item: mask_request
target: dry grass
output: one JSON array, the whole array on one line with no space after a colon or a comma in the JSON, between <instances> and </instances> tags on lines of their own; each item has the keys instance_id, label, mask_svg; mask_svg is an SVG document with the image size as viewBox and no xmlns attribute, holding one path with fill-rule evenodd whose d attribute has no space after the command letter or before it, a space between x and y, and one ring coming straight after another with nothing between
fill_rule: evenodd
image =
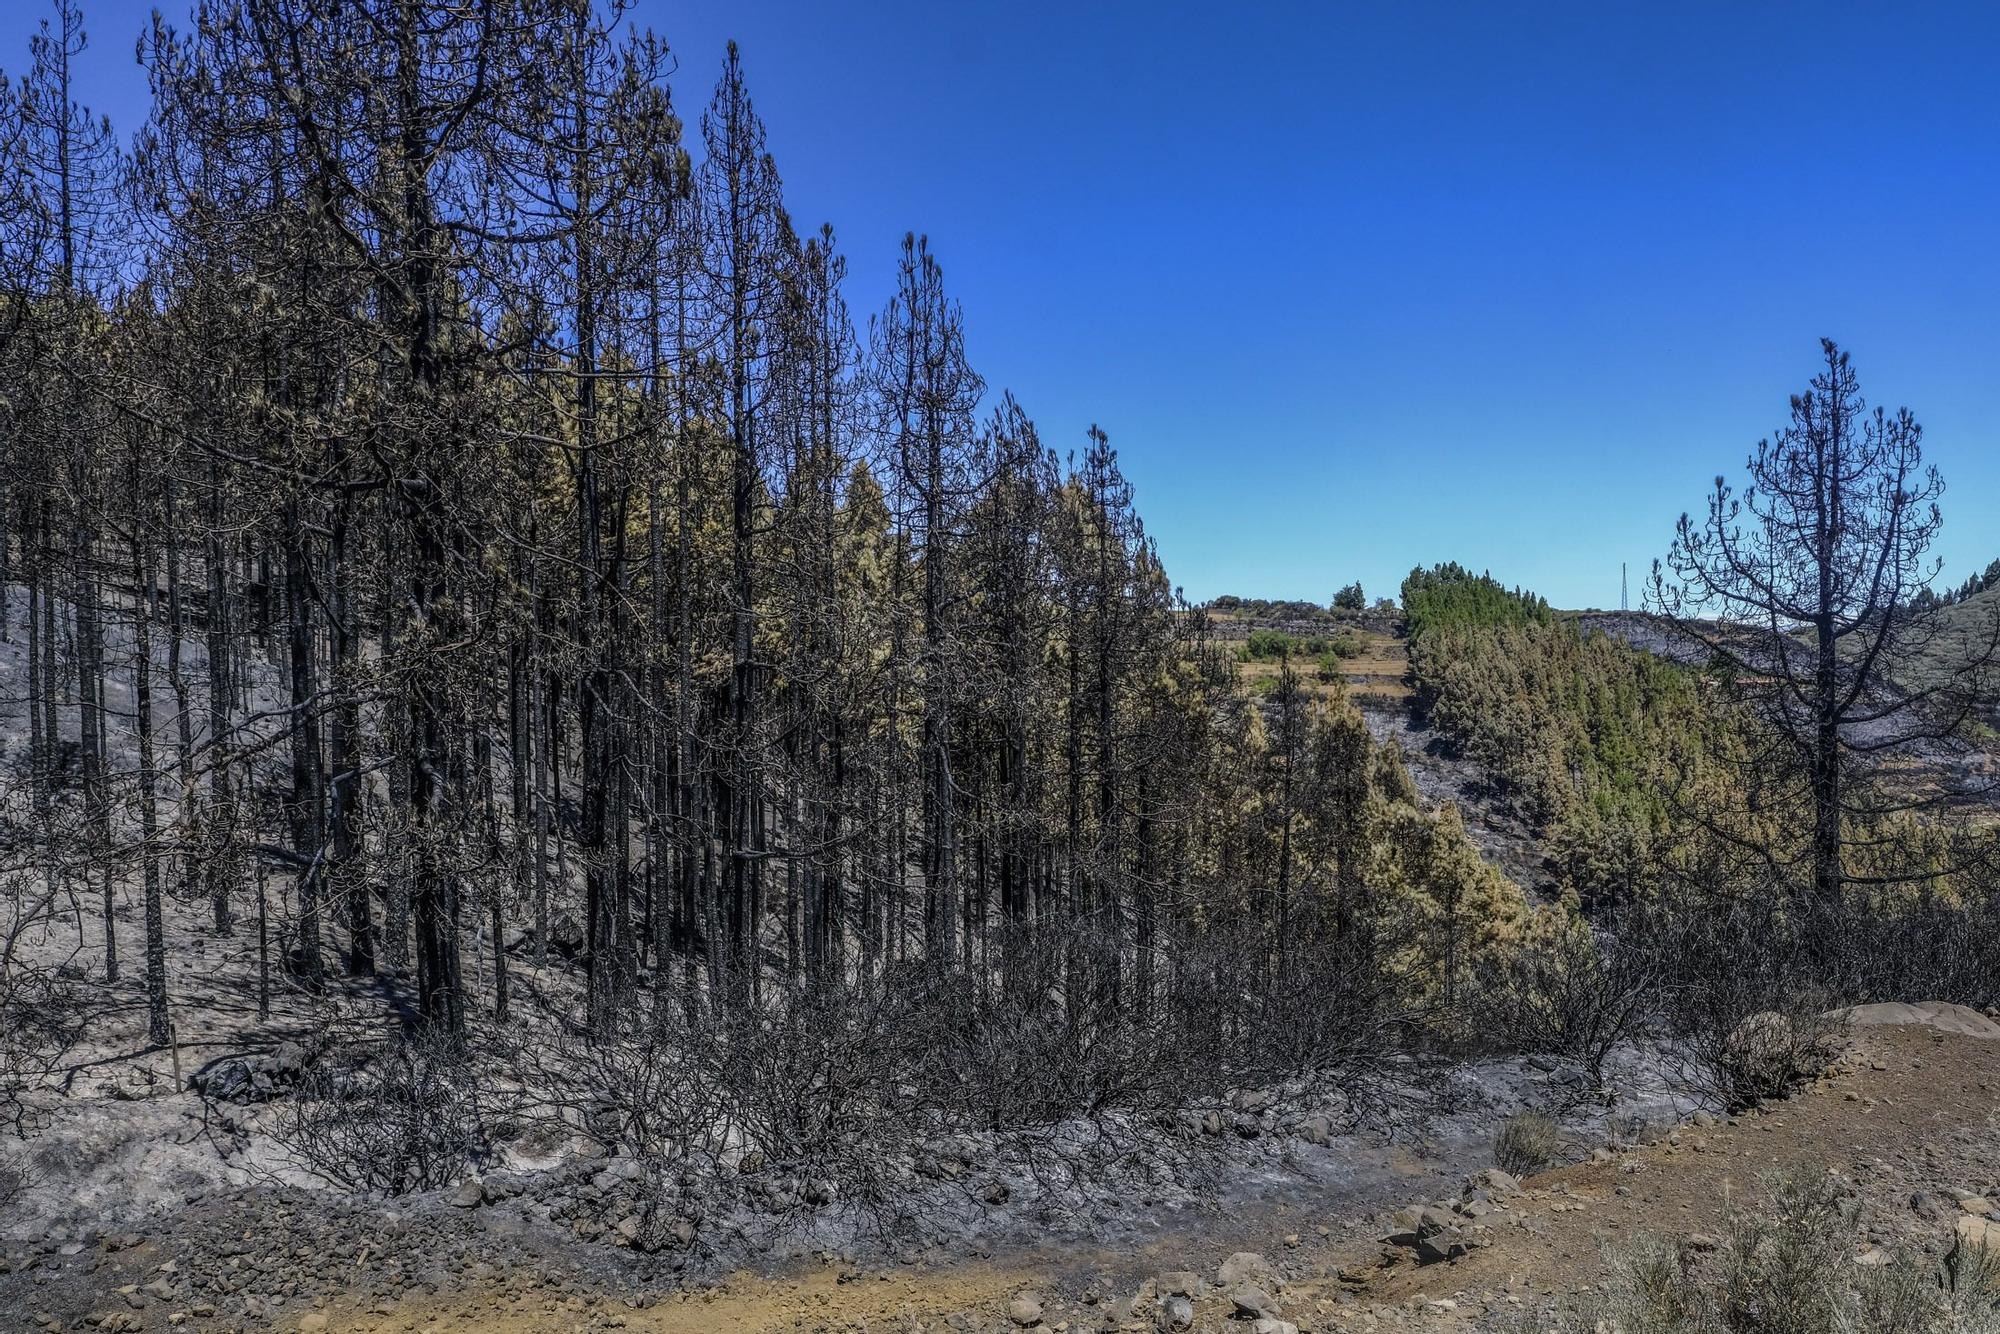
<instances>
[{"instance_id":1,"label":"dry grass","mask_svg":"<svg viewBox=\"0 0 2000 1334\"><path fill-rule=\"evenodd\" d=\"M1394 636L1366 630L1355 629L1342 632L1361 643L1361 652L1353 657L1338 660L1339 683L1322 679L1317 661L1294 660L1293 665L1303 692L1312 697L1331 698L1343 688L1350 697L1362 697L1388 704L1399 704L1411 694L1406 678L1408 659L1406 642ZM1265 695L1274 690L1282 665L1274 660L1239 662L1238 683L1247 695ZM1238 636L1223 635L1226 640Z\"/></svg>"}]
</instances>

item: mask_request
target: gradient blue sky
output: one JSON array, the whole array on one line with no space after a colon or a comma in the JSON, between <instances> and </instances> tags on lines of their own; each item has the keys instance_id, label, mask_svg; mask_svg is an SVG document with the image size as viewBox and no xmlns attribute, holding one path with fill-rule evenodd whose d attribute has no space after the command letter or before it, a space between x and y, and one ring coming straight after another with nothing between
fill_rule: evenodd
<instances>
[{"instance_id":1,"label":"gradient blue sky","mask_svg":"<svg viewBox=\"0 0 2000 1334\"><path fill-rule=\"evenodd\" d=\"M880 307L903 231L927 232L967 313L969 353L993 389L1014 389L1053 445L1077 447L1092 420L1111 432L1172 575L1196 598L1227 592L1326 599L1347 579L1390 593L1411 565L1453 558L1571 605L1615 605L1620 560L1641 572L1718 470L1733 473L1811 372L1822 333L1849 346L1871 401L1915 409L1945 479L1947 582L2000 553L2000 5L1084 4L640 0L635 17L664 34L682 60L674 94L691 128L734 36L800 227L833 220L851 257L850 301L861 315ZM84 87L127 130L143 112L144 87L130 54L148 4L86 0L94 39ZM35 0L7 4L0 65L21 69Z\"/></svg>"}]
</instances>

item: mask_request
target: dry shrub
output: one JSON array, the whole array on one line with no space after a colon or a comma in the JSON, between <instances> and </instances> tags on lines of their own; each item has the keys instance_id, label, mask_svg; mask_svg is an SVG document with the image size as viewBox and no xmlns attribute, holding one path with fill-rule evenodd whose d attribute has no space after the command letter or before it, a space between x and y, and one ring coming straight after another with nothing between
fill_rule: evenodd
<instances>
[{"instance_id":1,"label":"dry shrub","mask_svg":"<svg viewBox=\"0 0 2000 1334\"><path fill-rule=\"evenodd\" d=\"M940 985L912 975L880 988L833 977L806 983L792 992L770 992L762 1003L712 1016L717 1069L730 1122L742 1141L783 1174L840 1183L845 1193L873 1196L882 1188L878 1177L887 1155L912 1138L921 1111L938 1103L936 1063L958 1047L946 1026L955 1010L935 994Z\"/></svg>"},{"instance_id":2,"label":"dry shrub","mask_svg":"<svg viewBox=\"0 0 2000 1334\"><path fill-rule=\"evenodd\" d=\"M1526 1177L1546 1169L1554 1162L1560 1149L1560 1129L1554 1120L1540 1112L1522 1111L1507 1118L1496 1135L1493 1148L1495 1165L1515 1177Z\"/></svg>"},{"instance_id":3,"label":"dry shrub","mask_svg":"<svg viewBox=\"0 0 2000 1334\"><path fill-rule=\"evenodd\" d=\"M1482 1045L1489 1050L1547 1055L1574 1062L1587 1076L1586 1093L1599 1093L1606 1085L1606 1064L1615 1049L1639 1036L1657 999L1657 974L1647 960L1612 936L1600 939L1580 917L1565 917L1551 923L1513 950L1496 952L1488 962L1474 1005Z\"/></svg>"},{"instance_id":4,"label":"dry shrub","mask_svg":"<svg viewBox=\"0 0 2000 1334\"><path fill-rule=\"evenodd\" d=\"M1898 1257L1881 1266L1856 1266L1852 1257L1864 1240L1853 1190L1831 1174L1801 1168L1766 1179L1771 1201L1766 1210L1734 1213L1725 1244L1711 1255L1656 1239L1630 1253L1609 1295L1564 1312L1556 1328L1562 1334L1613 1330L1631 1334L1995 1334L2000 1331L2000 1273L1989 1258L1956 1252L1940 1266L1916 1257Z\"/></svg>"},{"instance_id":5,"label":"dry shrub","mask_svg":"<svg viewBox=\"0 0 2000 1334\"><path fill-rule=\"evenodd\" d=\"M6 1217L23 1196L37 1183L36 1175L25 1157L17 1153L0 1152L0 1218Z\"/></svg>"},{"instance_id":6,"label":"dry shrub","mask_svg":"<svg viewBox=\"0 0 2000 1334\"><path fill-rule=\"evenodd\" d=\"M1846 1026L1829 1012L1849 998L1816 943L1823 938L1818 911L1807 902L1775 890L1769 893L1715 894L1658 902L1627 922L1633 948L1642 950L1662 982L1659 1005L1663 1034L1662 1052L1686 1092L1726 1111L1785 1097L1820 1074L1838 1054Z\"/></svg>"},{"instance_id":7,"label":"dry shrub","mask_svg":"<svg viewBox=\"0 0 2000 1334\"><path fill-rule=\"evenodd\" d=\"M26 1093L43 1080L82 1036L88 1013L81 982L59 971L29 970L17 962L9 972L0 975L0 1121L21 1136L33 1130L26 1102Z\"/></svg>"},{"instance_id":8,"label":"dry shrub","mask_svg":"<svg viewBox=\"0 0 2000 1334\"><path fill-rule=\"evenodd\" d=\"M461 1049L443 1038L415 1037L380 1045L323 1054L309 1068L294 1095L281 1103L269 1133L293 1161L324 1181L349 1190L394 1195L445 1186L485 1159L489 1148L477 1082Z\"/></svg>"},{"instance_id":9,"label":"dry shrub","mask_svg":"<svg viewBox=\"0 0 2000 1334\"><path fill-rule=\"evenodd\" d=\"M1767 1009L1748 1016L1726 1035L1714 1051L1710 1062L1719 1094L1730 1106L1747 1106L1765 1100L1782 1098L1823 1073L1839 1052L1844 1024L1820 1008L1827 1001L1822 993L1796 998L1785 1013Z\"/></svg>"},{"instance_id":10,"label":"dry shrub","mask_svg":"<svg viewBox=\"0 0 2000 1334\"><path fill-rule=\"evenodd\" d=\"M662 1166L713 1165L723 1153L728 1125L717 1057L720 1047L705 1025L672 1006L631 1025L594 1035L577 1025L557 1024L547 1041L524 1042L514 1053L514 1072L521 1087L534 1091L527 1119L541 1122L561 1139L581 1130L613 1149Z\"/></svg>"}]
</instances>

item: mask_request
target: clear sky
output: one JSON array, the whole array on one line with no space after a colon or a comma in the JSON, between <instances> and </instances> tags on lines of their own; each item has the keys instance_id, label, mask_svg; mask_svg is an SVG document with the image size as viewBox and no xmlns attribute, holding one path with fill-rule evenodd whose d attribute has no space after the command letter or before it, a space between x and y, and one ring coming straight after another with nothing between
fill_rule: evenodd
<instances>
[{"instance_id":1,"label":"clear sky","mask_svg":"<svg viewBox=\"0 0 2000 1334\"><path fill-rule=\"evenodd\" d=\"M1171 573L1196 598L1228 592L1325 600L1348 579L1390 593L1412 564L1455 559L1570 605L1617 605L1620 561L1640 574L1718 470L1734 474L1811 372L1821 334L1848 345L1871 401L1914 409L1948 485L1943 553L1952 583L2000 553L2000 13L1993 4L1236 4L765 0L639 1L636 12L680 53L675 95L691 130L733 36L801 229L833 220L850 255L854 309L879 309L903 231L927 232L966 311L970 357L994 389L1012 388L1054 445L1078 447L1093 420L1112 434ZM133 0L86 0L95 46L85 70L89 99L128 129L144 107L131 45L149 6ZM35 0L1 8L0 65L21 68Z\"/></svg>"}]
</instances>

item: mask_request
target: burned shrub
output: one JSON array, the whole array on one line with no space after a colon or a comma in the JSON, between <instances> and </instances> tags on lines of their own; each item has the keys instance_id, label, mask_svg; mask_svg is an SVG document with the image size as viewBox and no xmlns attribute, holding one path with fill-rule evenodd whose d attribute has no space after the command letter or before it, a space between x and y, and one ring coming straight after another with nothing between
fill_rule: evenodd
<instances>
[{"instance_id":1,"label":"burned shrub","mask_svg":"<svg viewBox=\"0 0 2000 1334\"><path fill-rule=\"evenodd\" d=\"M937 1106L938 1063L959 1047L940 1020L950 1010L936 991L950 983L899 969L878 986L827 976L715 1017L718 1027L711 1038L731 1124L749 1150L786 1175L844 1183L850 1192L874 1194L886 1156L915 1135L922 1115Z\"/></svg>"},{"instance_id":2,"label":"burned shrub","mask_svg":"<svg viewBox=\"0 0 2000 1334\"><path fill-rule=\"evenodd\" d=\"M351 1190L396 1195L447 1185L487 1158L489 1149L478 1084L462 1050L440 1037L418 1037L363 1049L320 1054L305 1070L292 1096L280 1103L269 1133L295 1163L326 1182Z\"/></svg>"},{"instance_id":3,"label":"burned shrub","mask_svg":"<svg viewBox=\"0 0 2000 1334\"><path fill-rule=\"evenodd\" d=\"M1488 1050L1556 1057L1575 1064L1587 1078L1579 1083L1579 1094L1604 1090L1607 1063L1615 1049L1641 1035L1656 999L1656 973L1637 952L1614 938L1599 938L1581 918L1566 918L1511 951L1497 953L1480 982L1477 1010L1483 1044Z\"/></svg>"},{"instance_id":4,"label":"burned shrub","mask_svg":"<svg viewBox=\"0 0 2000 1334\"><path fill-rule=\"evenodd\" d=\"M1828 1012L1841 1002L1811 948L1813 910L1776 893L1767 895L1712 896L1698 903L1667 903L1654 910L1633 928L1654 969L1667 980L1661 989L1662 1051L1688 1093L1729 1111L1786 1096L1822 1072L1838 1053L1845 1025Z\"/></svg>"},{"instance_id":5,"label":"burned shrub","mask_svg":"<svg viewBox=\"0 0 2000 1334\"><path fill-rule=\"evenodd\" d=\"M5 1217L21 1199L37 1182L37 1176L24 1155L11 1152L0 1152L0 1217Z\"/></svg>"},{"instance_id":6,"label":"burned shrub","mask_svg":"<svg viewBox=\"0 0 2000 1334\"><path fill-rule=\"evenodd\" d=\"M61 971L30 970L17 963L0 976L0 1122L21 1136L34 1129L25 1095L57 1066L64 1054L82 1038L87 1012L79 981Z\"/></svg>"}]
</instances>

